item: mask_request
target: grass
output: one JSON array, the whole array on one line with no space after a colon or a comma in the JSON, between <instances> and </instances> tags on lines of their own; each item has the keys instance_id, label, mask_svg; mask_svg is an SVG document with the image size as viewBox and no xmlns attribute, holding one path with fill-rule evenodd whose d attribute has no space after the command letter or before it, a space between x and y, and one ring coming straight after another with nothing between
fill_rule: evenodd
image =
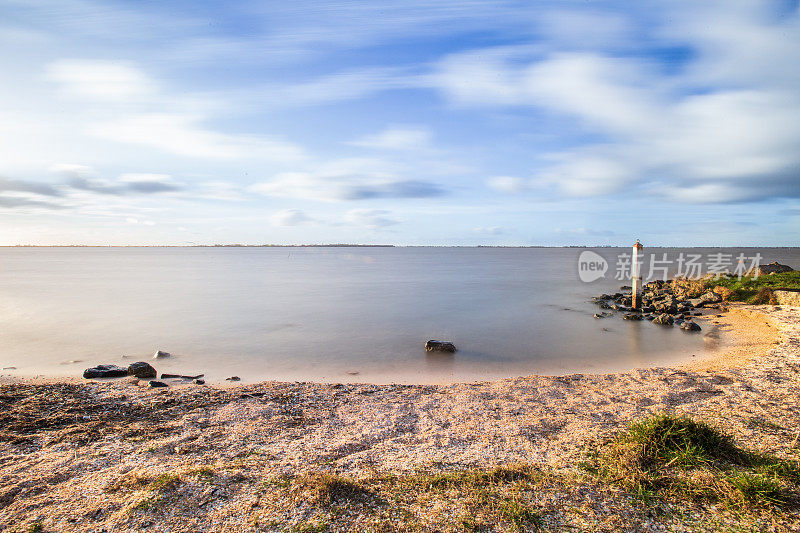
<instances>
[{"instance_id":1,"label":"grass","mask_svg":"<svg viewBox=\"0 0 800 533\"><path fill-rule=\"evenodd\" d=\"M302 476L298 482L299 486L306 495L310 495L310 501L327 506L339 502L367 497L371 495L370 491L361 484L355 481L334 474L318 472Z\"/></svg>"},{"instance_id":2,"label":"grass","mask_svg":"<svg viewBox=\"0 0 800 533\"><path fill-rule=\"evenodd\" d=\"M792 271L794 272L778 273L770 275L750 276L744 276L740 279L734 276L724 276L716 279L712 277L701 280L708 291L717 287L721 287L729 291L727 300L740 301L758 304L775 304L773 291L779 289L800 289L800 271Z\"/></svg>"},{"instance_id":3,"label":"grass","mask_svg":"<svg viewBox=\"0 0 800 533\"><path fill-rule=\"evenodd\" d=\"M707 424L683 417L667 414L661 414L633 424L597 453L591 468L603 481L621 486L643 501L661 500L720 504L724 507L739 512L755 512L769 508L796 505L800 494L800 468L796 462L787 461L770 455L758 454L739 448L731 437Z\"/></svg>"},{"instance_id":4,"label":"grass","mask_svg":"<svg viewBox=\"0 0 800 533\"><path fill-rule=\"evenodd\" d=\"M533 503L532 496L544 478L540 471L528 465L510 465L491 468L432 473L422 472L399 475L385 475L362 479L353 479L330 473L318 472L293 478L279 477L265 481L265 490L273 494L277 491L291 494L289 498L278 496L282 501L310 504L317 512L312 517L294 527L293 531L317 531L319 525L340 524L348 515L359 521L359 528L378 531L535 531L542 525L541 509Z\"/></svg>"}]
</instances>

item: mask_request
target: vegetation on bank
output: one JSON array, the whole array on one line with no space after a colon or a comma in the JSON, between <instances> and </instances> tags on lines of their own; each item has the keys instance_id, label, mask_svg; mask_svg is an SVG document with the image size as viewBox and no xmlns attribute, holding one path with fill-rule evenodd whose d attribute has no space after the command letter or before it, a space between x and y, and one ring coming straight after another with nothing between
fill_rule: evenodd
<instances>
[{"instance_id":1,"label":"vegetation on bank","mask_svg":"<svg viewBox=\"0 0 800 533\"><path fill-rule=\"evenodd\" d=\"M667 530L710 531L784 531L797 524L800 507L800 463L740 448L731 437L705 422L670 414L660 414L635 422L609 439L589 446L584 463L559 469L520 464L449 471L434 471L392 475L376 473L365 477L346 476L330 472L314 472L302 475L280 475L267 478L231 473L236 468L223 462L162 473L127 472L105 486L105 492L127 494L128 505L121 510L128 527L149 526L169 516L178 506L197 511L230 494L231 487L242 484L257 487L257 499L251 504L248 521L253 531L322 532L332 531L417 532L491 531L495 532L589 530L601 531L650 530L655 523ZM199 492L202 501L194 500L187 488L199 483L208 488ZM25 531L47 531L41 522L30 523Z\"/></svg>"},{"instance_id":2,"label":"vegetation on bank","mask_svg":"<svg viewBox=\"0 0 800 533\"><path fill-rule=\"evenodd\" d=\"M731 437L705 423L669 414L660 414L635 423L610 440L593 447L580 469L553 470L524 464L458 471L354 478L321 472L295 477L282 476L265 481L265 492L290 506L308 508L307 517L294 525L292 531L343 531L355 527L367 531L549 531L603 525L600 529L638 529L630 516L653 523L693 524L690 529L714 531L723 525L738 530L759 530L765 524L784 523L800 509L800 463L739 448ZM254 525L273 527L286 525L275 519L254 520Z\"/></svg>"},{"instance_id":3,"label":"vegetation on bank","mask_svg":"<svg viewBox=\"0 0 800 533\"><path fill-rule=\"evenodd\" d=\"M662 414L633 424L627 430L597 452L587 468L608 482L618 484L643 501L665 500L715 504L736 512L757 513L764 510L796 508L800 502L800 464L770 455L740 449L729 436L704 423L685 417Z\"/></svg>"},{"instance_id":4,"label":"vegetation on bank","mask_svg":"<svg viewBox=\"0 0 800 533\"><path fill-rule=\"evenodd\" d=\"M792 272L778 273L766 275L736 277L738 276L724 275L719 277L709 276L699 279L676 278L673 282L676 293L688 298L697 298L707 291L712 290L721 296L723 300L743 302L754 304L776 304L773 290L786 289L800 290L800 271L792 271Z\"/></svg>"}]
</instances>

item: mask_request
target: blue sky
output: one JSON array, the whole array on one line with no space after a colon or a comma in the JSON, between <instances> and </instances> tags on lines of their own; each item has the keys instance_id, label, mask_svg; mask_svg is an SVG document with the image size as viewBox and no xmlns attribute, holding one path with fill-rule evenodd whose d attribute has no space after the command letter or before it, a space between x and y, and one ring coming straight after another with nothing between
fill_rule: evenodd
<instances>
[{"instance_id":1,"label":"blue sky","mask_svg":"<svg viewBox=\"0 0 800 533\"><path fill-rule=\"evenodd\" d=\"M800 245L800 9L795 1L647 2L530 2L424 0L352 2L127 2L0 0L0 244L386 243L405 245L538 245L629 244L638 238L651 245Z\"/></svg>"}]
</instances>

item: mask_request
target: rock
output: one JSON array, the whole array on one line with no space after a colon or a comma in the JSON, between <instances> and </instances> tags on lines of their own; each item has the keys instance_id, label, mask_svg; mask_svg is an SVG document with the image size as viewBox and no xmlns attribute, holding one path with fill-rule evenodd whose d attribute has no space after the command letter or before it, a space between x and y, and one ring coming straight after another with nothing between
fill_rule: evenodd
<instances>
[{"instance_id":1,"label":"rock","mask_svg":"<svg viewBox=\"0 0 800 533\"><path fill-rule=\"evenodd\" d=\"M671 315L664 313L658 315L653 319L653 323L661 325L672 325L674 321L673 317Z\"/></svg>"},{"instance_id":2,"label":"rock","mask_svg":"<svg viewBox=\"0 0 800 533\"><path fill-rule=\"evenodd\" d=\"M777 262L773 262L766 265L763 265L758 268L759 275L767 275L777 273L791 272L795 269L787 265L784 265Z\"/></svg>"},{"instance_id":3,"label":"rock","mask_svg":"<svg viewBox=\"0 0 800 533\"><path fill-rule=\"evenodd\" d=\"M152 380L150 381L149 382L149 387L154 388L162 388L167 387L169 386L165 383L160 381Z\"/></svg>"},{"instance_id":4,"label":"rock","mask_svg":"<svg viewBox=\"0 0 800 533\"><path fill-rule=\"evenodd\" d=\"M626 320L632 320L639 321L643 319L643 315L639 313L629 313L624 315L623 319Z\"/></svg>"},{"instance_id":5,"label":"rock","mask_svg":"<svg viewBox=\"0 0 800 533\"><path fill-rule=\"evenodd\" d=\"M712 291L708 291L699 298L705 305L718 303L723 300L720 295Z\"/></svg>"},{"instance_id":6,"label":"rock","mask_svg":"<svg viewBox=\"0 0 800 533\"><path fill-rule=\"evenodd\" d=\"M201 379L195 379L194 382L194 384L201 385L205 384L205 380Z\"/></svg>"},{"instance_id":7,"label":"rock","mask_svg":"<svg viewBox=\"0 0 800 533\"><path fill-rule=\"evenodd\" d=\"M620 290L624 291L628 290L632 290L632 287L630 286L624 285L620 287Z\"/></svg>"},{"instance_id":8,"label":"rock","mask_svg":"<svg viewBox=\"0 0 800 533\"><path fill-rule=\"evenodd\" d=\"M692 307L697 308L702 307L706 304L705 303L701 298L696 298L694 299L687 300Z\"/></svg>"},{"instance_id":9,"label":"rock","mask_svg":"<svg viewBox=\"0 0 800 533\"><path fill-rule=\"evenodd\" d=\"M204 377L204 374L195 375L189 376L191 375L183 375L177 374L161 373L161 379L178 379L195 380Z\"/></svg>"},{"instance_id":10,"label":"rock","mask_svg":"<svg viewBox=\"0 0 800 533\"><path fill-rule=\"evenodd\" d=\"M426 351L430 352L435 351L453 353L457 350L453 343L434 340L430 340L426 342L425 347Z\"/></svg>"},{"instance_id":11,"label":"rock","mask_svg":"<svg viewBox=\"0 0 800 533\"><path fill-rule=\"evenodd\" d=\"M228 381L233 381L231 382L240 381L241 379L241 378L237 376L232 376L225 379Z\"/></svg>"},{"instance_id":12,"label":"rock","mask_svg":"<svg viewBox=\"0 0 800 533\"><path fill-rule=\"evenodd\" d=\"M605 315L601 313L596 313L592 316L596 319L600 319L605 318Z\"/></svg>"},{"instance_id":13,"label":"rock","mask_svg":"<svg viewBox=\"0 0 800 533\"><path fill-rule=\"evenodd\" d=\"M152 367L149 363L145 362L135 362L128 366L128 373L138 378L144 379L157 378L157 373L154 367Z\"/></svg>"},{"instance_id":14,"label":"rock","mask_svg":"<svg viewBox=\"0 0 800 533\"><path fill-rule=\"evenodd\" d=\"M83 376L85 379L100 378L111 378L128 376L128 369L120 367L116 365L100 365L84 370Z\"/></svg>"},{"instance_id":15,"label":"rock","mask_svg":"<svg viewBox=\"0 0 800 533\"><path fill-rule=\"evenodd\" d=\"M154 353L153 359L164 358L169 357L172 355L169 353L164 351L158 350Z\"/></svg>"},{"instance_id":16,"label":"rock","mask_svg":"<svg viewBox=\"0 0 800 533\"><path fill-rule=\"evenodd\" d=\"M604 302L601 302L599 305L600 308L603 309L611 309L611 306L608 304Z\"/></svg>"},{"instance_id":17,"label":"rock","mask_svg":"<svg viewBox=\"0 0 800 533\"><path fill-rule=\"evenodd\" d=\"M700 331L701 327L695 323L691 321L686 321L680 326L682 330L689 331Z\"/></svg>"}]
</instances>

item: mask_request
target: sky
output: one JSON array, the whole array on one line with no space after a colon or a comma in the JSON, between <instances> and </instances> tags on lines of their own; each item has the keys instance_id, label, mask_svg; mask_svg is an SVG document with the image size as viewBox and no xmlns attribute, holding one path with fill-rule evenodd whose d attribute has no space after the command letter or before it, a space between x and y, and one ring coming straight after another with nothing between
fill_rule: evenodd
<instances>
[{"instance_id":1,"label":"sky","mask_svg":"<svg viewBox=\"0 0 800 533\"><path fill-rule=\"evenodd\" d=\"M460 0L282 1L188 1L0 0L0 245L138 245L350 243L412 245L630 245L637 239L652 246L800 246L800 8L797 1L750 0L637 2Z\"/></svg>"}]
</instances>

